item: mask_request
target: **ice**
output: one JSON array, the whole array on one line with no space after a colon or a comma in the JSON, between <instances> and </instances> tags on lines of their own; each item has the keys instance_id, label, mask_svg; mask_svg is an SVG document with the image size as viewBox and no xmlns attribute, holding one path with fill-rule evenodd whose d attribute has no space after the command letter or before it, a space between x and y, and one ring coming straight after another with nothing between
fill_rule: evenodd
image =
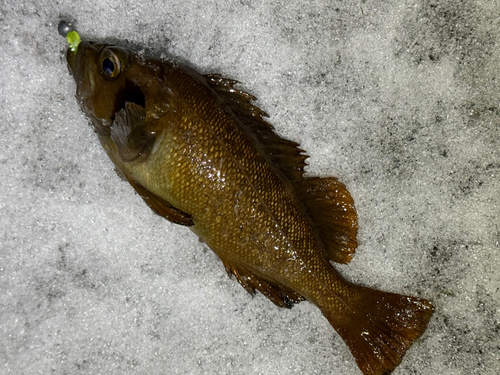
<instances>
[{"instance_id":1,"label":"ice","mask_svg":"<svg viewBox=\"0 0 500 375\"><path fill-rule=\"evenodd\" d=\"M270 115L270 121L281 135L299 142L310 156L309 175L334 175L347 184L356 202L360 222L359 247L352 264L337 267L350 281L386 290L432 299L437 309L427 331L409 351L394 374L500 374L500 92L497 78L500 72L500 3L492 1L286 1L69 1L25 0L0 4L0 211L0 374L361 374L346 346L316 307L304 301L290 310L279 309L261 295L251 298L236 281L228 278L218 258L187 229L173 225L153 214L137 195L115 173L74 98L75 87L61 55L67 44L57 31L59 20L73 20L82 39L119 40L158 55L172 54L204 73L217 72L242 82L242 87L258 97L257 104Z\"/></svg>"}]
</instances>

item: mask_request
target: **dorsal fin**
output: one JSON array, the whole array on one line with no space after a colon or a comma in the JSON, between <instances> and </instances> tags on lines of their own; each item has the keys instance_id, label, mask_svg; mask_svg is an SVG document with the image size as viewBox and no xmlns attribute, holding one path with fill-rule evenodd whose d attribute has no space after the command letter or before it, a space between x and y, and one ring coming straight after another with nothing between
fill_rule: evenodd
<instances>
[{"instance_id":1,"label":"dorsal fin","mask_svg":"<svg viewBox=\"0 0 500 375\"><path fill-rule=\"evenodd\" d=\"M233 88L237 81L224 78L216 74L204 76L208 83L248 130L249 135L256 137L259 142L267 151L269 156L281 172L288 178L295 190L298 198L302 203L318 230L319 236L325 248L325 256L330 260L341 263L348 263L351 259L357 245L356 237L357 231L357 217L353 200L346 187L335 178L303 178L305 160L308 156L304 154L298 143L282 138L275 133L272 126L262 118L268 115L250 102L256 98L246 92Z\"/></svg>"},{"instance_id":2,"label":"dorsal fin","mask_svg":"<svg viewBox=\"0 0 500 375\"><path fill-rule=\"evenodd\" d=\"M350 262L357 246L357 242L356 238L358 225L357 222L357 216L352 197L343 184L333 177L321 178L313 177L315 178L305 178L299 185L298 191L310 216L318 229L319 235L324 245L326 253L326 257L330 260L340 263L346 263Z\"/></svg>"}]
</instances>

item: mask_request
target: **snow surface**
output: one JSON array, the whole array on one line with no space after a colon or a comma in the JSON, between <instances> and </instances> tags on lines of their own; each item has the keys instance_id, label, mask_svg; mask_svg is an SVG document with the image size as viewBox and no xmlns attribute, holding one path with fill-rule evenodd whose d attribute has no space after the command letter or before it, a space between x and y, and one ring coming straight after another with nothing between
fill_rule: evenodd
<instances>
[{"instance_id":1,"label":"snow surface","mask_svg":"<svg viewBox=\"0 0 500 375\"><path fill-rule=\"evenodd\" d=\"M361 374L347 348L316 307L306 301L289 310L279 309L260 294L253 298L226 274L218 258L187 229L174 225L153 214L129 186L116 175L74 98L75 86L61 54L67 45L56 29L60 20L74 20L83 39L124 40L159 56L168 53L189 62L201 72L218 72L242 82L242 87L254 94L280 134L301 143L310 155L308 173L322 176L335 175L345 182L355 199L360 224L358 252L351 264L337 268L351 281L385 290L430 298L437 308L426 333L411 348L394 374L500 374L500 89L500 1L415 0L216 1L115 1L19 0L0 3L0 374Z\"/></svg>"}]
</instances>

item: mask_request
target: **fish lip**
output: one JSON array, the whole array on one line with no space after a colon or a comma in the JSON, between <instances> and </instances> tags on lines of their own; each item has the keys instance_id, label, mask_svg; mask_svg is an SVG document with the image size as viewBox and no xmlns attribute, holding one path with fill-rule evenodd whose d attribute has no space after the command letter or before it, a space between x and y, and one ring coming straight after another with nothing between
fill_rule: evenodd
<instances>
[{"instance_id":1,"label":"fish lip","mask_svg":"<svg viewBox=\"0 0 500 375\"><path fill-rule=\"evenodd\" d=\"M81 41L76 52L76 53L72 51L68 48L66 52L66 59L68 67L70 73L73 77L78 86L83 74L84 68L84 60L88 50L93 48L93 42L85 42Z\"/></svg>"},{"instance_id":2,"label":"fish lip","mask_svg":"<svg viewBox=\"0 0 500 375\"><path fill-rule=\"evenodd\" d=\"M76 53L72 51L68 48L66 52L66 60L68 69L76 84L77 88L77 97L81 85L83 70L83 64L82 62L86 47L85 44L87 43L80 43Z\"/></svg>"},{"instance_id":3,"label":"fish lip","mask_svg":"<svg viewBox=\"0 0 500 375\"><path fill-rule=\"evenodd\" d=\"M77 59L76 56L78 55L74 53L68 48L66 52L66 58L67 64L70 74L74 77L75 77L76 65Z\"/></svg>"}]
</instances>

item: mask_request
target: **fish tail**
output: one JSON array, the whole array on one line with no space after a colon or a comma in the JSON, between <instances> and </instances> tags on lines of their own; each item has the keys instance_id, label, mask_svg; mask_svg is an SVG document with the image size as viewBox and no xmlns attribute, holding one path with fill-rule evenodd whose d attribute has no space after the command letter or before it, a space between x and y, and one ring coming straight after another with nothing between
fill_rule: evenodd
<instances>
[{"instance_id":1,"label":"fish tail","mask_svg":"<svg viewBox=\"0 0 500 375\"><path fill-rule=\"evenodd\" d=\"M380 291L358 286L353 286L355 294L354 302L349 303L348 312L340 313L338 308L323 312L331 324L344 340L350 349L361 371L366 375L381 375L391 373L400 362L405 353L417 338L422 335L434 310L432 305L428 300Z\"/></svg>"}]
</instances>

